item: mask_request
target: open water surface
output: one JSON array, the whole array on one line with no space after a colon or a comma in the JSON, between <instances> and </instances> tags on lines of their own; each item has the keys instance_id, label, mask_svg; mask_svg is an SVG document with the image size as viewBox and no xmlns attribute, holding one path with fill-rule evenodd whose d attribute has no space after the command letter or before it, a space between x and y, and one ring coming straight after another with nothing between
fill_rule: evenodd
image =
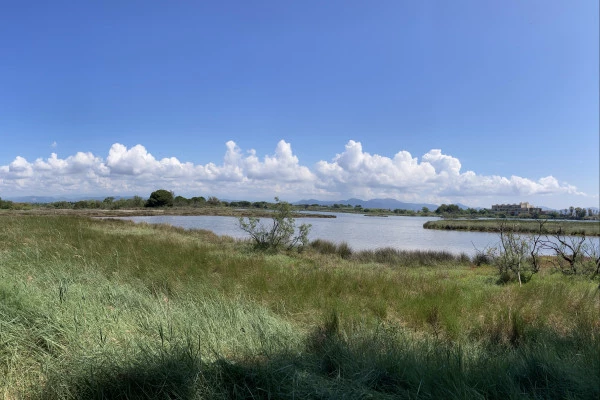
<instances>
[{"instance_id":1,"label":"open water surface","mask_svg":"<svg viewBox=\"0 0 600 400\"><path fill-rule=\"evenodd\" d=\"M412 217L400 216L376 217L344 213L333 213L337 218L296 218L296 226L305 223L313 224L308 239L313 240L318 238L327 240L337 243L346 242L355 250L363 250L390 247L402 250L443 250L458 254L463 252L471 255L498 244L498 235L494 233L436 230L424 229L423 224L428 221L438 219L434 217ZM237 217L209 216L136 216L121 218L129 220L154 224L167 224L188 229L204 229L212 231L219 235L226 235L238 238L247 238L247 234L239 228ZM263 217L262 222L270 225L271 220Z\"/></svg>"}]
</instances>

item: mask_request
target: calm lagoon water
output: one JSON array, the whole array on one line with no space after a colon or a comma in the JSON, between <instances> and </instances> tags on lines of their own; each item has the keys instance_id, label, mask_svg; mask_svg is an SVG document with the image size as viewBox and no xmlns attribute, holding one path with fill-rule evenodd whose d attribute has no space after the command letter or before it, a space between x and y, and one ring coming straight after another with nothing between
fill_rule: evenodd
<instances>
[{"instance_id":1,"label":"calm lagoon water","mask_svg":"<svg viewBox=\"0 0 600 400\"><path fill-rule=\"evenodd\" d=\"M434 217L408 217L400 216L378 217L369 217L357 214L333 213L337 218L296 218L296 224L309 223L313 225L309 237L310 241L319 238L337 243L346 242L355 250L363 250L390 247L402 250L443 250L458 254L462 252L472 255L476 253L476 249L479 250L498 245L498 235L493 233L432 230L423 228L423 224L427 221L438 219ZM124 219L155 224L168 224L188 229L204 229L212 231L219 235L226 235L238 238L248 237L238 226L238 219L234 217L208 216L137 216L135 217L122 217ZM270 224L270 219L264 218L264 224Z\"/></svg>"}]
</instances>

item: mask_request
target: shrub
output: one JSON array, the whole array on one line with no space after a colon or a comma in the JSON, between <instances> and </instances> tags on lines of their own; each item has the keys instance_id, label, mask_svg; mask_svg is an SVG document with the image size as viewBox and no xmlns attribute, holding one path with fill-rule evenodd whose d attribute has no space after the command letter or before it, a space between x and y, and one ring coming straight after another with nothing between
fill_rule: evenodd
<instances>
[{"instance_id":1,"label":"shrub","mask_svg":"<svg viewBox=\"0 0 600 400\"><path fill-rule=\"evenodd\" d=\"M481 251L477 251L476 255L473 258L473 263L477 266L488 265L492 263L492 259L489 254Z\"/></svg>"},{"instance_id":2,"label":"shrub","mask_svg":"<svg viewBox=\"0 0 600 400\"><path fill-rule=\"evenodd\" d=\"M0 209L12 209L13 207L13 203L12 201L2 200L0 197Z\"/></svg>"},{"instance_id":3,"label":"shrub","mask_svg":"<svg viewBox=\"0 0 600 400\"><path fill-rule=\"evenodd\" d=\"M311 242L310 243L310 248L311 248L317 251L318 253L323 254L332 254L336 253L337 249L337 248L336 244L330 241L321 239L317 239Z\"/></svg>"},{"instance_id":4,"label":"shrub","mask_svg":"<svg viewBox=\"0 0 600 400\"><path fill-rule=\"evenodd\" d=\"M217 206L221 204L221 201L216 197L214 196L210 196L206 202L206 203L212 206Z\"/></svg>"},{"instance_id":5,"label":"shrub","mask_svg":"<svg viewBox=\"0 0 600 400\"><path fill-rule=\"evenodd\" d=\"M503 223L499 226L500 243L499 247L488 249L487 254L498 269L499 279L499 283L506 283L510 281L517 280L521 286L523 282L529 281L532 276L539 271L539 251L542 244L541 239L543 225L540 225L540 230L536 235L520 234L514 233L518 230L517 226L509 227Z\"/></svg>"},{"instance_id":6,"label":"shrub","mask_svg":"<svg viewBox=\"0 0 600 400\"><path fill-rule=\"evenodd\" d=\"M182 196L176 196L174 199L174 205L177 206L186 206L190 205L191 201L188 199Z\"/></svg>"},{"instance_id":7,"label":"shrub","mask_svg":"<svg viewBox=\"0 0 600 400\"><path fill-rule=\"evenodd\" d=\"M600 272L600 246L592 239L587 240L585 234L580 237L566 236L560 228L559 231L552 235L553 241L547 237L543 242L543 246L555 253L555 264L561 272L567 275L584 275L593 278L597 277Z\"/></svg>"},{"instance_id":8,"label":"shrub","mask_svg":"<svg viewBox=\"0 0 600 400\"><path fill-rule=\"evenodd\" d=\"M339 256L344 259L348 259L353 255L353 251L351 247L349 246L347 242L341 242L337 247L337 251L336 251Z\"/></svg>"},{"instance_id":9,"label":"shrub","mask_svg":"<svg viewBox=\"0 0 600 400\"><path fill-rule=\"evenodd\" d=\"M292 209L289 203L280 201L278 197L274 197L276 202L274 207L272 219L272 225L268 227L260 223L260 219L255 217L239 217L239 225L241 229L249 234L256 248L262 250L277 250L283 248L291 249L299 244L301 248L308 244L308 236L311 226L310 224L303 224L298 227L298 233L296 234L295 220L292 216Z\"/></svg>"},{"instance_id":10,"label":"shrub","mask_svg":"<svg viewBox=\"0 0 600 400\"><path fill-rule=\"evenodd\" d=\"M321 254L336 254L343 259L349 259L353 255L353 251L346 241L336 245L334 242L321 239L316 239L310 243L310 247L314 250Z\"/></svg>"}]
</instances>

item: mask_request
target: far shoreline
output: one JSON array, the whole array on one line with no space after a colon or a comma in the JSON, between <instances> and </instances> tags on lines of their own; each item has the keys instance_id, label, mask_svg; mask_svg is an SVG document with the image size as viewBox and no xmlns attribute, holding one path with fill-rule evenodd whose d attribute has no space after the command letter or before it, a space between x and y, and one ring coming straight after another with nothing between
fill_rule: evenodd
<instances>
[{"instance_id":1,"label":"far shoreline","mask_svg":"<svg viewBox=\"0 0 600 400\"><path fill-rule=\"evenodd\" d=\"M22 215L43 216L72 216L95 217L122 217L145 216L216 216L268 218L272 216L272 210L256 209L236 209L216 207L201 207L197 208L187 207L166 207L164 208L148 208L126 209L109 210L103 209L61 209L39 208L24 210L0 210L0 216ZM292 218L336 218L335 214L328 214L304 212L292 212Z\"/></svg>"}]
</instances>

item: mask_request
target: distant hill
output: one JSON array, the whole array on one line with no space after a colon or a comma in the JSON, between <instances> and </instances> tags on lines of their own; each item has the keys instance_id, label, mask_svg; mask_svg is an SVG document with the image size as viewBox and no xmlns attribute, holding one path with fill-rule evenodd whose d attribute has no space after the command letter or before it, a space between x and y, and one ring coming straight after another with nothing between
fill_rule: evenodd
<instances>
[{"instance_id":1,"label":"distant hill","mask_svg":"<svg viewBox=\"0 0 600 400\"><path fill-rule=\"evenodd\" d=\"M315 204L326 206L332 206L335 204L341 204L355 206L360 205L364 208L373 208L388 209L392 210L397 209L402 209L418 211L425 207L426 207L433 211L438 208L438 205L426 203L409 203L403 202L393 199L379 199L363 200L355 198L351 198L346 200L326 201L311 199L301 200L294 203L294 205Z\"/></svg>"}]
</instances>

